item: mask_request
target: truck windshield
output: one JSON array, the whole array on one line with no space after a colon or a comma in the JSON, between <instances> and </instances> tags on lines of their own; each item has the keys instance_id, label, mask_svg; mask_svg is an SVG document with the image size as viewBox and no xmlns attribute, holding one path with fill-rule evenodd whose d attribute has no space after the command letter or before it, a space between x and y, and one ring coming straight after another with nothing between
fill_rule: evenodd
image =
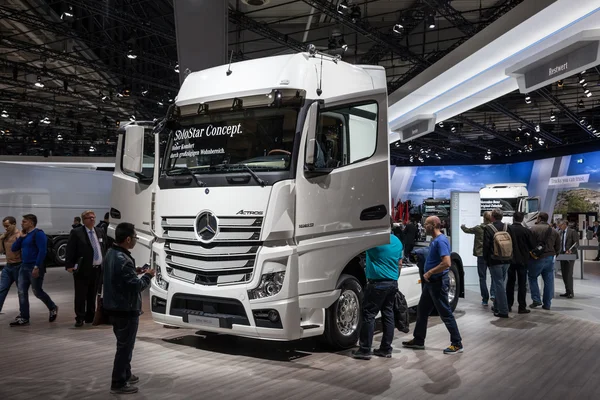
<instances>
[{"instance_id":1,"label":"truck windshield","mask_svg":"<svg viewBox=\"0 0 600 400\"><path fill-rule=\"evenodd\" d=\"M179 119L172 132L172 136L168 146L164 166L166 174L174 174L181 170L189 169L195 174L221 173L230 171L251 170L256 172L269 171L285 171L290 169L298 112L298 108L286 107L265 107L234 111L230 110L212 113L184 116Z\"/></svg>"},{"instance_id":2,"label":"truck windshield","mask_svg":"<svg viewBox=\"0 0 600 400\"><path fill-rule=\"evenodd\" d=\"M483 216L484 212L489 211L493 211L494 209L498 209L502 210L505 216L513 216L514 212L518 211L519 198L508 198L486 199L481 198L481 215Z\"/></svg>"}]
</instances>

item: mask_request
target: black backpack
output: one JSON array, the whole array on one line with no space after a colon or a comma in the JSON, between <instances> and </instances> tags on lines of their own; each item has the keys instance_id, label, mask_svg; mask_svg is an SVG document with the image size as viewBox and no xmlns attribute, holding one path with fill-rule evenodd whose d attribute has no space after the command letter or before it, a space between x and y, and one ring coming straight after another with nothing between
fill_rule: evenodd
<instances>
[{"instance_id":1,"label":"black backpack","mask_svg":"<svg viewBox=\"0 0 600 400\"><path fill-rule=\"evenodd\" d=\"M542 239L533 250L530 251L530 256L535 259L540 259L543 254L546 247L546 244L549 238L552 231L552 227L548 227L548 228L544 235Z\"/></svg>"}]
</instances>

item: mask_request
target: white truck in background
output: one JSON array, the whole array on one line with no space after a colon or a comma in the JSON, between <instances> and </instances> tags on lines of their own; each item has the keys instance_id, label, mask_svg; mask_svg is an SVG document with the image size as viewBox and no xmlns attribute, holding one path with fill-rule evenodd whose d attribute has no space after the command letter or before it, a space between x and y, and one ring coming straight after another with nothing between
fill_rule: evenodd
<instances>
[{"instance_id":1,"label":"white truck in background","mask_svg":"<svg viewBox=\"0 0 600 400\"><path fill-rule=\"evenodd\" d=\"M35 165L31 163L23 164L12 162L0 162L0 219L10 215L16 218L19 228L23 214L35 214L38 219L37 227L43 230L49 237L49 245L51 252L49 261L59 265L63 265L68 237L74 217L79 216L84 210L93 209L101 219L109 209L112 180L112 171L98 171L86 164L83 168L77 168L72 165L68 168Z\"/></svg>"},{"instance_id":2,"label":"white truck in background","mask_svg":"<svg viewBox=\"0 0 600 400\"><path fill-rule=\"evenodd\" d=\"M347 348L356 344L360 328L362 289L366 283L362 257L366 249L390 242L390 183L386 79L383 67L351 65L327 55L303 53L246 61L192 73L184 81L175 102L164 119L152 130L150 125L133 123L120 128L113 185L109 233L112 237L119 221L135 223L139 240L132 253L140 265L149 260L157 272L150 289L152 317L158 323L218 333L274 340L290 340L323 335L334 347ZM417 305L421 290L418 266L410 263L403 266L399 286L411 307ZM450 277L450 297L453 307L464 292L462 260L453 253Z\"/></svg>"},{"instance_id":3,"label":"white truck in background","mask_svg":"<svg viewBox=\"0 0 600 400\"><path fill-rule=\"evenodd\" d=\"M482 216L485 211L491 211L495 209L501 209L504 214L503 222L508 223L512 223L512 219L514 212L519 211L525 213L524 221L526 225L534 224L540 210L540 201L539 197L530 197L525 183L499 183L495 184L488 184L480 190L480 194L481 210Z\"/></svg>"}]
</instances>

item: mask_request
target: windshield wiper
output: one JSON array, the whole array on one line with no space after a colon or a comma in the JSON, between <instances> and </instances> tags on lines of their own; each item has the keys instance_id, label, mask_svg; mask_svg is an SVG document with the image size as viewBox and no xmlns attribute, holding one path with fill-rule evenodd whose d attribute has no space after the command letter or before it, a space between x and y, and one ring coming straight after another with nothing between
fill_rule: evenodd
<instances>
[{"instance_id":1,"label":"windshield wiper","mask_svg":"<svg viewBox=\"0 0 600 400\"><path fill-rule=\"evenodd\" d=\"M268 183L262 179L246 164L242 164L243 166L248 172L262 188L263 187Z\"/></svg>"},{"instance_id":2,"label":"windshield wiper","mask_svg":"<svg viewBox=\"0 0 600 400\"><path fill-rule=\"evenodd\" d=\"M186 167L180 167L175 169L177 171L181 171L182 174L191 175L198 187L205 187L206 183L198 179L193 171ZM166 174L170 176L175 175L180 175L178 174L173 172L173 170L168 170L167 169Z\"/></svg>"}]
</instances>

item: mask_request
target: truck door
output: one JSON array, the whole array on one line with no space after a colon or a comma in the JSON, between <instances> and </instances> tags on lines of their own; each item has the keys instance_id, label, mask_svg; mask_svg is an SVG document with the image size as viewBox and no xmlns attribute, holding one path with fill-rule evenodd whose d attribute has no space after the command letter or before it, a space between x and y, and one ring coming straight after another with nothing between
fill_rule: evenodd
<instances>
[{"instance_id":1,"label":"truck door","mask_svg":"<svg viewBox=\"0 0 600 400\"><path fill-rule=\"evenodd\" d=\"M540 204L539 206L540 201L539 197L528 197L526 198L521 198L519 206L519 211L522 211L525 215L524 221L526 225L530 225L535 223L540 210Z\"/></svg>"},{"instance_id":2,"label":"truck door","mask_svg":"<svg viewBox=\"0 0 600 400\"><path fill-rule=\"evenodd\" d=\"M139 266L150 261L150 250L153 237L151 230L151 209L154 199L154 193L158 180L158 166L159 159L155 156L158 151L158 143L155 143L155 137L150 126L128 125L120 131L115 162L115 167L112 182L109 236L114 237L116 226L122 222L134 223L138 237L137 244L131 252Z\"/></svg>"},{"instance_id":3,"label":"truck door","mask_svg":"<svg viewBox=\"0 0 600 400\"><path fill-rule=\"evenodd\" d=\"M390 223L389 156L387 113L387 96L385 90L373 90L354 97L326 100L324 104L313 103L307 116L298 164L296 182L296 236L300 258L300 288L302 293L302 278L314 280L319 274L323 280L335 280L347 262L366 249L389 242ZM312 290L319 289L310 284Z\"/></svg>"}]
</instances>

